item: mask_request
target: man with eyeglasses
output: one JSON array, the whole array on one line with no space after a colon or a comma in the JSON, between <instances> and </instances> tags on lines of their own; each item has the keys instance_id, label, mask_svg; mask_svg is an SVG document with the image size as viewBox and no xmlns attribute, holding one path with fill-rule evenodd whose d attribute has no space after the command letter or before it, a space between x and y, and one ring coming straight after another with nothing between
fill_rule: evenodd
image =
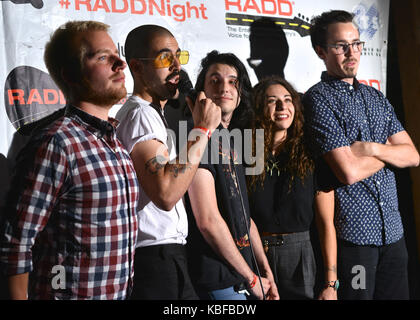
<instances>
[{"instance_id":1,"label":"man with eyeglasses","mask_svg":"<svg viewBox=\"0 0 420 320\"><path fill-rule=\"evenodd\" d=\"M326 68L319 83L310 88L304 96L305 112L305 120L314 157L325 160L334 175L338 180L335 186L336 207L335 212L335 223L338 240L338 276L340 283L338 294L339 299L408 299L407 251L405 245L403 228L399 211L394 169L419 165L419 155L411 139L398 120L392 106L381 92L358 82L356 76L364 43L360 41L358 28L353 21L354 15L344 11L331 11L314 18L311 33L312 46L319 57L324 61ZM337 282L325 284L333 290L338 290Z\"/></svg>"},{"instance_id":2,"label":"man with eyeglasses","mask_svg":"<svg viewBox=\"0 0 420 320\"><path fill-rule=\"evenodd\" d=\"M167 100L177 98L181 65L188 63L189 53L180 49L174 36L165 28L155 25L144 25L131 30L125 42L125 54L134 82L133 94L121 108L115 117L121 122L116 133L126 147L133 161L140 185L140 196L138 209L139 221L138 238L134 264L135 272L132 299L188 300L197 298L188 274L185 250L186 239L188 234L188 221L182 198L196 172L212 131L219 125L222 110L200 92L191 113L195 127L192 131L195 137L184 146L187 150L179 153L188 156L177 157L173 139L167 132L168 126L163 113Z\"/></svg>"}]
</instances>

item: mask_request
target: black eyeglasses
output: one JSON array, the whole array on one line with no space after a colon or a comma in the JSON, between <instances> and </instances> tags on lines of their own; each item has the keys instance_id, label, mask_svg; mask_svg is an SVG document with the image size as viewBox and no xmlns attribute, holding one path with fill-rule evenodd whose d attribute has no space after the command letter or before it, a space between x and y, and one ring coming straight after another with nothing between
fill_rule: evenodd
<instances>
[{"instance_id":1,"label":"black eyeglasses","mask_svg":"<svg viewBox=\"0 0 420 320\"><path fill-rule=\"evenodd\" d=\"M188 63L189 59L189 52L185 50L181 51L177 51L175 55L172 52L168 51L161 52L156 58L138 58L136 59L143 60L153 60L155 69L156 68L165 68L169 67L174 63L175 57L176 57L181 65L184 65Z\"/></svg>"},{"instance_id":2,"label":"black eyeglasses","mask_svg":"<svg viewBox=\"0 0 420 320\"><path fill-rule=\"evenodd\" d=\"M342 43L327 45L327 47L334 48L336 52L335 52L337 55L346 54L351 46L354 52L361 52L363 49L365 42L361 41L356 41L352 43Z\"/></svg>"}]
</instances>

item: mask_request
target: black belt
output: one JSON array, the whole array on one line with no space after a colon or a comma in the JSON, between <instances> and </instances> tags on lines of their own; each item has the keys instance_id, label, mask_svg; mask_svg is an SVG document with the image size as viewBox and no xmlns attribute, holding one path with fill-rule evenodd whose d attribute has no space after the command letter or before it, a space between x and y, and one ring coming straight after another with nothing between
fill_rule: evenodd
<instances>
[{"instance_id":1,"label":"black belt","mask_svg":"<svg viewBox=\"0 0 420 320\"><path fill-rule=\"evenodd\" d=\"M310 236L309 231L303 231L305 232L300 232L285 234L276 234L264 236L261 237L263 243L264 249L268 249L269 246L279 246L291 243L293 243L310 240Z\"/></svg>"},{"instance_id":2,"label":"black belt","mask_svg":"<svg viewBox=\"0 0 420 320\"><path fill-rule=\"evenodd\" d=\"M185 246L181 244L165 244L161 245L154 245L136 248L135 255L138 256L162 256L160 257L179 255L185 255L186 253Z\"/></svg>"}]
</instances>

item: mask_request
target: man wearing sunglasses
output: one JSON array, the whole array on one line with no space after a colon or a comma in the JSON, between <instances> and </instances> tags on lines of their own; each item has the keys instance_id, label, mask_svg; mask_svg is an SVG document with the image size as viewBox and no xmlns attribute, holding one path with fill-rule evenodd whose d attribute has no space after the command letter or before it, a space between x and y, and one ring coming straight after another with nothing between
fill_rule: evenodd
<instances>
[{"instance_id":1,"label":"man wearing sunglasses","mask_svg":"<svg viewBox=\"0 0 420 320\"><path fill-rule=\"evenodd\" d=\"M189 53L180 49L174 36L165 28L155 25L144 25L134 29L128 34L125 45L125 54L134 82L133 94L115 116L121 123L116 133L130 153L140 184L140 197L138 210L139 220L139 231L134 265L135 269L134 286L131 299L197 299L187 271L185 248L188 226L187 216L182 199L195 174L211 133L220 124L221 110L201 92L198 96L192 112L195 127L193 131L196 139L186 142L186 152L179 153L188 157L177 157L173 139L167 132L168 127L163 112L167 100L177 98L181 65L188 63Z\"/></svg>"},{"instance_id":2,"label":"man wearing sunglasses","mask_svg":"<svg viewBox=\"0 0 420 320\"><path fill-rule=\"evenodd\" d=\"M364 44L359 38L359 32L353 20L353 14L343 11L329 11L315 18L311 30L311 39L314 50L326 65L326 71L322 75L320 82L308 90L304 97L305 111L305 118L314 156L325 160L338 181L335 190L336 202L335 219L338 241L338 276L340 283L338 294L339 299L408 299L407 253L402 223L398 205L394 168L419 166L419 155L411 139L398 120L393 108L381 92L358 82L356 77ZM335 291L338 287L336 283L325 283Z\"/></svg>"}]
</instances>

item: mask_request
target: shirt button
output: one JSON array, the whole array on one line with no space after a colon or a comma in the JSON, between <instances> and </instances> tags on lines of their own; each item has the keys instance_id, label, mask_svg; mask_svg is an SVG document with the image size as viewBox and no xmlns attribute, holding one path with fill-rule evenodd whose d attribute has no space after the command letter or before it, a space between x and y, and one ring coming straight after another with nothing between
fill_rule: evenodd
<instances>
[{"instance_id":1,"label":"shirt button","mask_svg":"<svg viewBox=\"0 0 420 320\"><path fill-rule=\"evenodd\" d=\"M382 202L381 202L378 204L382 207L384 203Z\"/></svg>"}]
</instances>

